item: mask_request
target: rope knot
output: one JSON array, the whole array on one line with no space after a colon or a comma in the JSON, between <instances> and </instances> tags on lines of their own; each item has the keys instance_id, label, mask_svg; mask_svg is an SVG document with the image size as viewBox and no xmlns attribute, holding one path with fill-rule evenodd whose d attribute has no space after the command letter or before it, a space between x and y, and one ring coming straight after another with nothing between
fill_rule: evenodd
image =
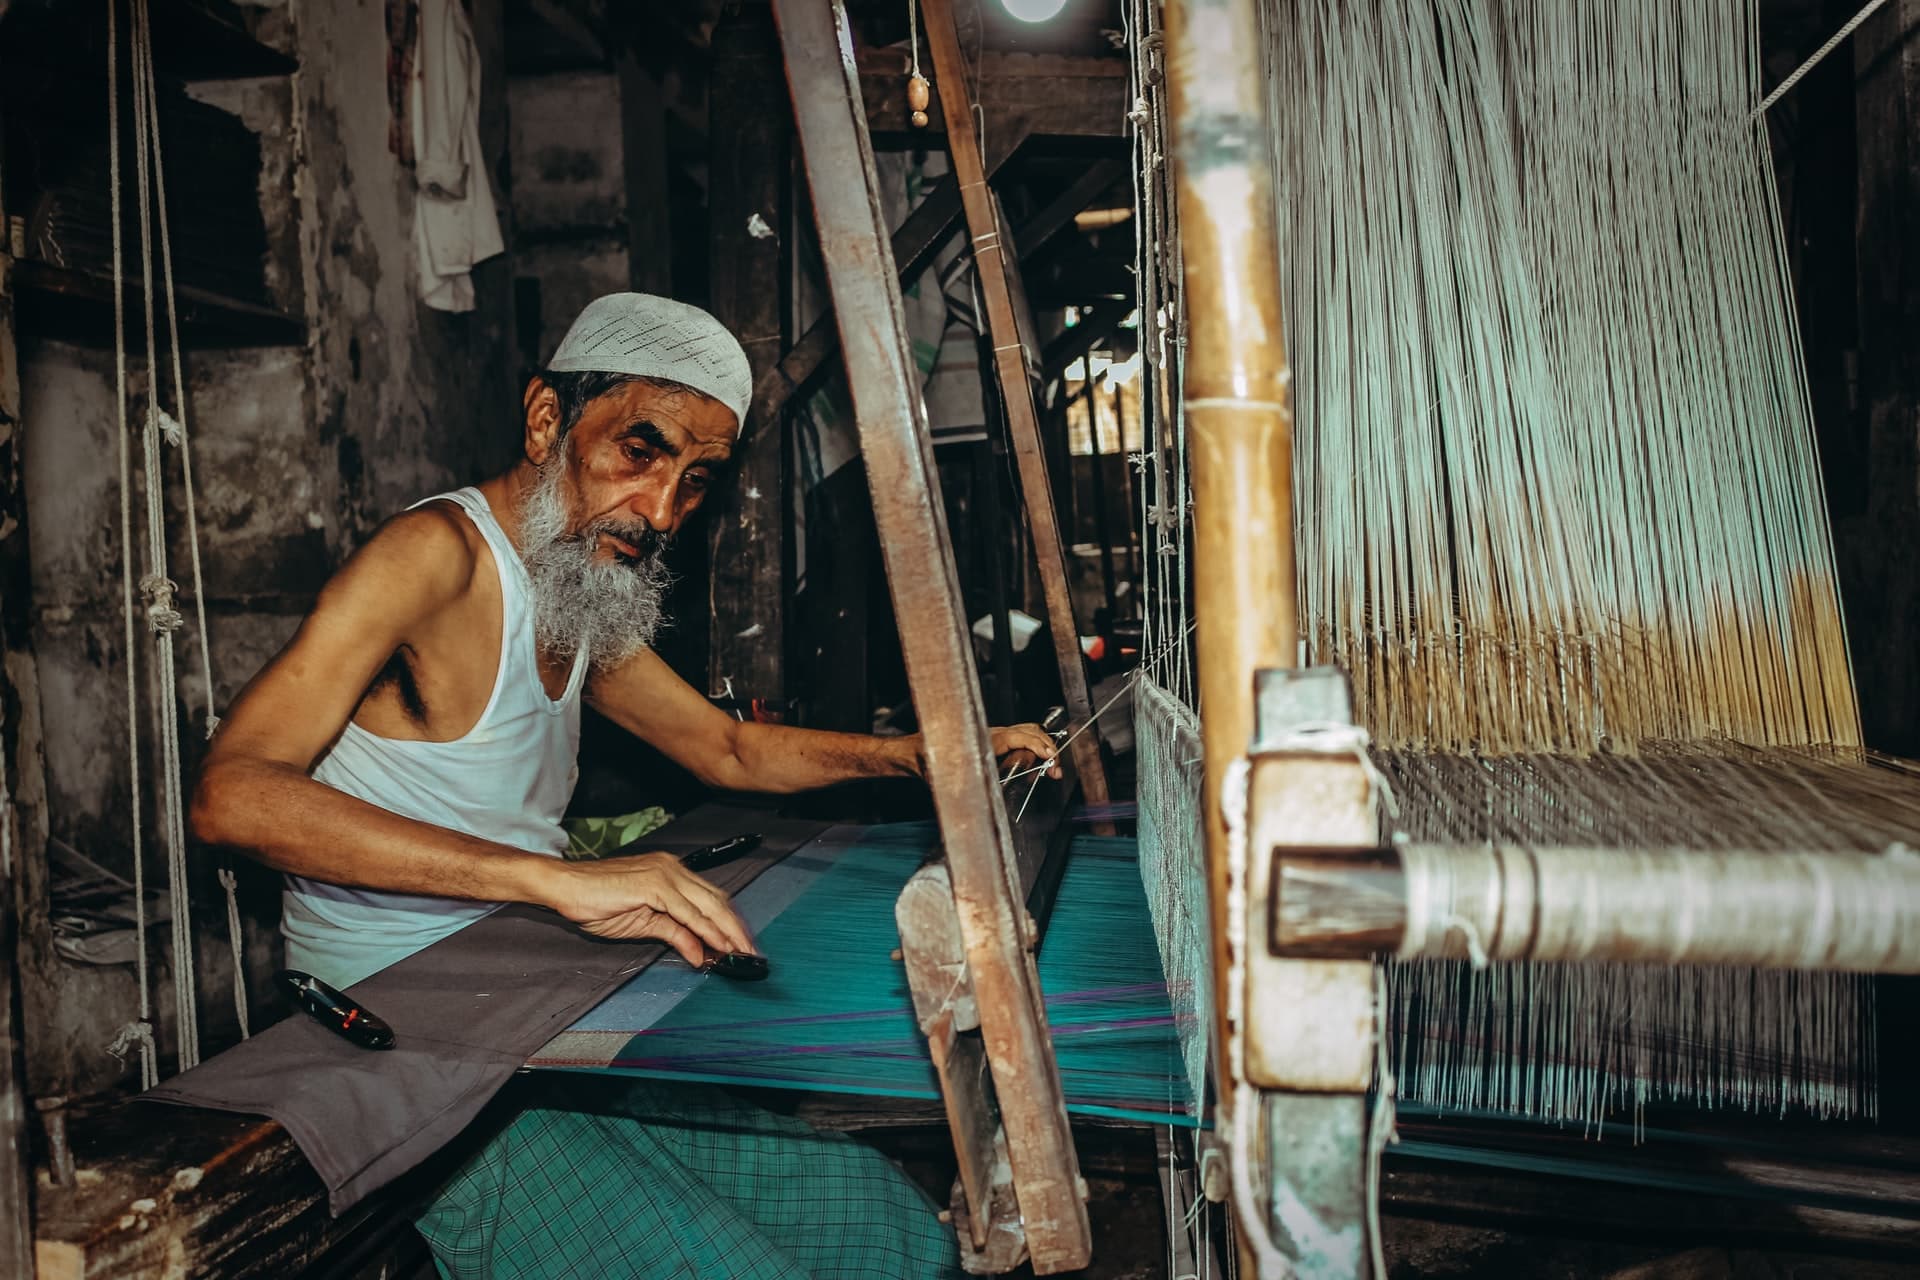
<instances>
[{"instance_id":1,"label":"rope knot","mask_svg":"<svg viewBox=\"0 0 1920 1280\"><path fill-rule=\"evenodd\" d=\"M137 1047L148 1053L154 1052L155 1043L152 1024L145 1020L135 1020L122 1025L108 1046L108 1052L123 1062L130 1051Z\"/></svg>"},{"instance_id":2,"label":"rope knot","mask_svg":"<svg viewBox=\"0 0 1920 1280\"><path fill-rule=\"evenodd\" d=\"M147 616L150 629L157 634L169 634L179 629L184 623L183 615L173 606L173 594L178 588L175 582L163 575L151 574L141 578L140 589L147 602Z\"/></svg>"},{"instance_id":3,"label":"rope knot","mask_svg":"<svg viewBox=\"0 0 1920 1280\"><path fill-rule=\"evenodd\" d=\"M185 429L184 424L164 409L155 406L155 419L165 442L175 447L183 447L185 440Z\"/></svg>"}]
</instances>

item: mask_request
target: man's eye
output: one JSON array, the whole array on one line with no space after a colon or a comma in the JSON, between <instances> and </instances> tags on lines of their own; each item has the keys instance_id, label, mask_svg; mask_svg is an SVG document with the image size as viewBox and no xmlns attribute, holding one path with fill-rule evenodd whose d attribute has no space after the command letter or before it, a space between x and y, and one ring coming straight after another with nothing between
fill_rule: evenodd
<instances>
[{"instance_id":1,"label":"man's eye","mask_svg":"<svg viewBox=\"0 0 1920 1280\"><path fill-rule=\"evenodd\" d=\"M624 451L628 459L633 463L643 465L649 461L651 455L646 446L638 444L629 444L624 447Z\"/></svg>"},{"instance_id":2,"label":"man's eye","mask_svg":"<svg viewBox=\"0 0 1920 1280\"><path fill-rule=\"evenodd\" d=\"M691 491L697 493L705 492L709 484L709 478L706 474L697 472L689 472L683 478L683 484Z\"/></svg>"}]
</instances>

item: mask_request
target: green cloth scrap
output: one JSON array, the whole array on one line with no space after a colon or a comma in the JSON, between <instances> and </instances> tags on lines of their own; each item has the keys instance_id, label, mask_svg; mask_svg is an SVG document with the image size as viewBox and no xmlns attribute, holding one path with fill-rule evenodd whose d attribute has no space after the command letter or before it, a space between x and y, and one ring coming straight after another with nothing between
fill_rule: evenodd
<instances>
[{"instance_id":1,"label":"green cloth scrap","mask_svg":"<svg viewBox=\"0 0 1920 1280\"><path fill-rule=\"evenodd\" d=\"M564 856L570 860L590 860L600 858L657 830L671 820L672 815L659 806L652 806L632 813L610 817L567 819L563 825L569 837L569 846Z\"/></svg>"},{"instance_id":2,"label":"green cloth scrap","mask_svg":"<svg viewBox=\"0 0 1920 1280\"><path fill-rule=\"evenodd\" d=\"M956 1240L924 1192L886 1158L840 1134L823 1134L708 1087L629 1080L591 1081L567 1074L540 1083L530 1105L454 1174L416 1221L444 1280L561 1280L565 1278L644 1277L653 1280L944 1280L960 1276Z\"/></svg>"}]
</instances>

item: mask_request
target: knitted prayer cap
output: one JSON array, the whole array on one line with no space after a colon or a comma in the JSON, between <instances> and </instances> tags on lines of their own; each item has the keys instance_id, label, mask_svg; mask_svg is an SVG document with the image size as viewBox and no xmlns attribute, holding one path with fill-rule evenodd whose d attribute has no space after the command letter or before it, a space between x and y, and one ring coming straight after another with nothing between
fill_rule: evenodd
<instances>
[{"instance_id":1,"label":"knitted prayer cap","mask_svg":"<svg viewBox=\"0 0 1920 1280\"><path fill-rule=\"evenodd\" d=\"M749 364L740 343L718 320L700 308L659 296L630 292L605 295L588 304L570 328L547 367L554 372L610 372L667 380L712 397L732 409L743 431L753 387Z\"/></svg>"}]
</instances>

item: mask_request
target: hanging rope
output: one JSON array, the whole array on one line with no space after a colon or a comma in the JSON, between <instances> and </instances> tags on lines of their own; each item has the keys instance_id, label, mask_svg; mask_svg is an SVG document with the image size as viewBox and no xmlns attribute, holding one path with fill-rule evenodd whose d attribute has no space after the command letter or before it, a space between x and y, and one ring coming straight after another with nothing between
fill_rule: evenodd
<instances>
[{"instance_id":1,"label":"hanging rope","mask_svg":"<svg viewBox=\"0 0 1920 1280\"><path fill-rule=\"evenodd\" d=\"M120 156L117 0L108 0L108 98L115 333L116 400L118 419L121 572L127 680L127 744L129 771L129 810L132 821L133 891L139 1018L121 1027L110 1049L121 1055L134 1045L139 1046L142 1088L150 1088L158 1081L147 943L140 756L138 736L138 689L136 665L131 484L125 332L125 281Z\"/></svg>"},{"instance_id":2,"label":"hanging rope","mask_svg":"<svg viewBox=\"0 0 1920 1280\"><path fill-rule=\"evenodd\" d=\"M158 121L154 115L152 136L154 193L160 239L160 262L163 273L175 418L160 412L164 439L177 448L181 464L192 589L195 611L206 738L212 737L220 722L214 708L214 687L197 514L197 491L193 476L180 330ZM224 895L233 973L233 992L237 1022L243 1038L250 1037L242 930L237 901L237 881L226 853L217 874ZM167 773L168 809L176 825L183 878L186 837L182 772L175 768ZM146 55L149 100L157 101L149 33ZM165 710L177 748L178 728L173 699L167 698ZM145 28L148 0L139 0Z\"/></svg>"},{"instance_id":3,"label":"hanging rope","mask_svg":"<svg viewBox=\"0 0 1920 1280\"><path fill-rule=\"evenodd\" d=\"M137 581L147 627L154 641L152 683L160 753L159 778L162 835L166 850L179 1068L186 1071L200 1061L198 1003L174 635L186 620L174 601L178 587L169 574L162 445L174 446L181 461L207 735L217 727L191 456L177 298L172 263L148 0L130 0L130 69L147 373L146 415L140 443L144 474L146 571ZM124 211L121 200L117 0L109 0L109 102L114 264L116 393L118 397L123 610L127 660L129 801L133 851L139 1020L122 1028L113 1045L118 1053L137 1043L141 1052L143 1086L156 1083L151 984L146 941L143 796L139 726L139 664L136 646L133 511L125 315ZM233 964L236 1011L243 1036L249 1034L243 949L234 875L225 865L220 869ZM174 412L162 407L158 325L155 303L156 222Z\"/></svg>"}]
</instances>

